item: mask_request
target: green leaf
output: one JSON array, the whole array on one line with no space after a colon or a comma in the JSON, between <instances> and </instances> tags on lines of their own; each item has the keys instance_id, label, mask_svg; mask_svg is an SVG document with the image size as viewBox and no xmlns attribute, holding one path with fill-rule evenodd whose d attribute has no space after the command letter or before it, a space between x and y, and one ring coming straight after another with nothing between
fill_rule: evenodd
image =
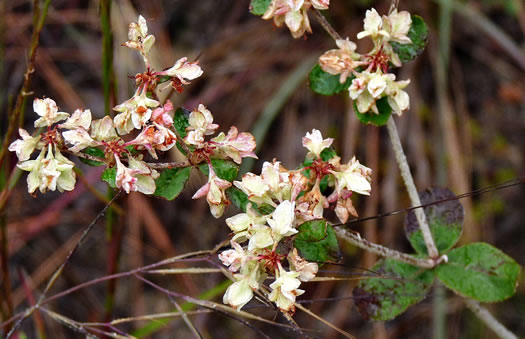
<instances>
[{"instance_id":1,"label":"green leaf","mask_svg":"<svg viewBox=\"0 0 525 339\"><path fill-rule=\"evenodd\" d=\"M325 148L320 154L320 156L323 161L327 161L337 156L337 155L336 151L331 148Z\"/></svg>"},{"instance_id":2,"label":"green leaf","mask_svg":"<svg viewBox=\"0 0 525 339\"><path fill-rule=\"evenodd\" d=\"M338 241L331 225L330 226L326 220L312 220L301 224L298 228L299 231L294 240L294 245L299 251L301 256L307 260L322 263L329 261L337 261L340 256L340 251Z\"/></svg>"},{"instance_id":3,"label":"green leaf","mask_svg":"<svg viewBox=\"0 0 525 339\"><path fill-rule=\"evenodd\" d=\"M249 9L252 14L260 16L264 15L264 14L268 8L272 0L251 0Z\"/></svg>"},{"instance_id":4,"label":"green leaf","mask_svg":"<svg viewBox=\"0 0 525 339\"><path fill-rule=\"evenodd\" d=\"M157 196L162 197L168 200L173 200L182 192L186 185L190 176L191 171L192 167L184 167L182 168L177 168L167 169L160 172L160 176L155 180L156 188L154 195Z\"/></svg>"},{"instance_id":5,"label":"green leaf","mask_svg":"<svg viewBox=\"0 0 525 339\"><path fill-rule=\"evenodd\" d=\"M234 206L241 210L242 212L246 212L246 208L249 202L252 204L252 208L262 215L267 215L272 213L276 208L268 204L264 204L258 205L256 203L249 201L248 196L243 192L239 189L235 187L229 187L226 191L227 196Z\"/></svg>"},{"instance_id":6,"label":"green leaf","mask_svg":"<svg viewBox=\"0 0 525 339\"><path fill-rule=\"evenodd\" d=\"M407 36L411 39L412 43L408 44L402 44L395 42L390 42L391 45L395 53L399 56L400 60L404 63L408 62L414 59L421 54L424 50L428 40L428 35L429 31L427 26L423 19L420 16L414 15L412 17L412 24L408 33Z\"/></svg>"},{"instance_id":7,"label":"green leaf","mask_svg":"<svg viewBox=\"0 0 525 339\"><path fill-rule=\"evenodd\" d=\"M341 84L339 75L333 75L326 72L322 70L320 66L317 63L309 73L309 86L315 93L328 96L334 95L346 90L350 87L353 77L352 75L346 79L345 83Z\"/></svg>"},{"instance_id":8,"label":"green leaf","mask_svg":"<svg viewBox=\"0 0 525 339\"><path fill-rule=\"evenodd\" d=\"M239 170L239 166L234 162L229 160L213 158L212 157L211 162L214 170L218 177L225 180L232 182L236 179ZM209 168L207 163L203 163L199 165L199 169L207 176L209 175Z\"/></svg>"},{"instance_id":9,"label":"green leaf","mask_svg":"<svg viewBox=\"0 0 525 339\"><path fill-rule=\"evenodd\" d=\"M94 147L87 147L81 152L83 153L103 159L105 159L105 156L104 151L98 148ZM103 162L96 161L79 157L80 161L90 166L101 166L106 164Z\"/></svg>"},{"instance_id":10,"label":"green leaf","mask_svg":"<svg viewBox=\"0 0 525 339\"><path fill-rule=\"evenodd\" d=\"M127 151L131 153L132 155L136 155L140 153L140 152L136 147L135 145L130 145L125 147Z\"/></svg>"},{"instance_id":11,"label":"green leaf","mask_svg":"<svg viewBox=\"0 0 525 339\"><path fill-rule=\"evenodd\" d=\"M388 102L387 96L377 99L376 103L377 109L378 107L379 115L371 111L365 113L361 113L358 111L356 101L354 101L354 110L357 117L362 123L368 124L372 124L378 126L382 126L386 124L392 112L392 108L390 106Z\"/></svg>"},{"instance_id":12,"label":"green leaf","mask_svg":"<svg viewBox=\"0 0 525 339\"><path fill-rule=\"evenodd\" d=\"M116 168L110 168L108 167L102 172L101 177L102 180L108 183L108 185L112 188L116 188Z\"/></svg>"},{"instance_id":13,"label":"green leaf","mask_svg":"<svg viewBox=\"0 0 525 339\"><path fill-rule=\"evenodd\" d=\"M186 129L189 125L189 117L190 111L181 107L176 110L176 111L174 115L174 126L177 132L181 138L185 138L187 134Z\"/></svg>"},{"instance_id":14,"label":"green leaf","mask_svg":"<svg viewBox=\"0 0 525 339\"><path fill-rule=\"evenodd\" d=\"M354 302L363 318L383 321L392 319L405 311L408 307L417 303L424 299L433 282L435 276L434 272L390 259L380 259L370 270L381 276L362 279L353 291Z\"/></svg>"},{"instance_id":15,"label":"green leaf","mask_svg":"<svg viewBox=\"0 0 525 339\"><path fill-rule=\"evenodd\" d=\"M498 249L486 243L473 243L453 250L448 253L448 262L437 267L437 276L446 286L461 295L472 298L481 302L497 302L502 301L514 295L520 274L521 268L518 263Z\"/></svg>"},{"instance_id":16,"label":"green leaf","mask_svg":"<svg viewBox=\"0 0 525 339\"><path fill-rule=\"evenodd\" d=\"M460 237L463 231L464 211L461 203L457 200L450 200L444 202L425 207L424 211L427 217L430 229L435 241L437 249L441 253L446 252L456 244ZM419 254L428 255L426 245L416 217L414 211L410 211L407 215L405 221L405 233L412 246ZM424 205L438 201L448 199L454 199L455 195L449 190L445 188L433 187L419 194L421 202Z\"/></svg>"}]
</instances>

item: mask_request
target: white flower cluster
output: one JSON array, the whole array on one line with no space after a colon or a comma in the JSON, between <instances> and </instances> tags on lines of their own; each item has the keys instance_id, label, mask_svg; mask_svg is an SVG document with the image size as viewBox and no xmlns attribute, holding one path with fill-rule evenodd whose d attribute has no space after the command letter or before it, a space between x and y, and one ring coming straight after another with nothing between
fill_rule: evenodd
<instances>
[{"instance_id":1,"label":"white flower cluster","mask_svg":"<svg viewBox=\"0 0 525 339\"><path fill-rule=\"evenodd\" d=\"M28 192L33 193L38 187L43 194L49 190L73 190L75 182L74 164L60 153L65 150L82 157L87 157L82 153L87 147L103 148L104 158L96 158L111 167L116 167L115 185L127 192L136 191L152 195L156 189L155 180L160 174L145 162L141 153L148 152L153 159L158 159L157 151L163 152L171 149L177 142L173 118L174 107L168 99L163 106L156 98L155 90L159 82L171 81L171 85L178 91L182 91L182 87L203 74L197 62L187 62L187 58L181 58L171 68L159 72L152 69L149 62L149 53L155 41L155 37L149 34L145 18L139 15L138 22L129 25L128 40L124 45L138 51L144 59L146 71L135 76L137 89L132 97L113 108L118 114L112 119L107 116L102 119L93 120L90 110L76 110L71 116L67 113L59 112L56 103L51 98L35 99L33 105L34 111L41 117L34 122L35 127L47 127L46 131L40 135L33 137L23 129L19 131L21 139L14 141L9 147L9 151L15 151L20 161L17 167L30 172L28 179ZM182 141L195 150L189 157L193 158L192 166L206 160L210 165L209 182L195 194L194 198L206 195L213 215L219 218L228 202L224 190L232 184L228 181L218 178L210 164L210 156L228 159L240 164L243 157L254 157L255 141L250 133L239 133L235 127L231 127L228 134L221 133L210 141L205 141L204 137L215 133L218 125L213 123L213 116L202 104L190 114L187 135ZM42 150L35 160L28 160L35 149ZM134 138L124 137L135 130L139 131ZM66 119L62 124L54 125Z\"/></svg>"},{"instance_id":2,"label":"white flower cluster","mask_svg":"<svg viewBox=\"0 0 525 339\"><path fill-rule=\"evenodd\" d=\"M405 11L399 12L395 10L387 16L380 16L375 9L367 10L364 22L364 30L357 35L358 40L369 36L374 44L373 50L364 55L356 53L356 44L348 40L336 40L338 49L330 50L324 53L319 60L319 64L325 72L335 75L340 75L340 82L344 83L349 76L353 74L354 78L349 89L349 95L356 103L359 112L364 113L368 112L379 113L376 102L385 96L394 113L400 115L409 108L409 95L403 90L411 81L396 81L396 75L387 72L390 63L397 67L402 65L398 55L394 51L390 43L410 44L412 40L407 36L412 23L411 15Z\"/></svg>"},{"instance_id":3,"label":"white flower cluster","mask_svg":"<svg viewBox=\"0 0 525 339\"><path fill-rule=\"evenodd\" d=\"M307 12L312 7L319 10L326 10L329 6L329 0L272 0L268 8L262 17L265 21L273 18L275 26L280 27L285 23L292 35L295 39L299 38L305 34L305 32L312 33Z\"/></svg>"},{"instance_id":4,"label":"white flower cluster","mask_svg":"<svg viewBox=\"0 0 525 339\"><path fill-rule=\"evenodd\" d=\"M314 129L303 138L303 146L308 149L307 158L311 160L311 165L297 170L287 170L278 161L264 162L261 175L250 173L245 174L240 181L235 181L234 185L245 193L252 204L258 204L258 209L249 204L245 212L226 219L227 224L234 234L231 240L232 249L222 252L218 258L233 272L235 281L225 293L223 301L239 309L251 300L254 291L259 289L269 274L275 276L275 281L269 285L271 292L267 297L283 310L293 312L296 297L304 293L299 287L301 282L308 281L314 278L318 270L317 264L301 258L295 248L284 251L279 244L291 244L291 237L298 233L297 227L309 220L322 219L324 209L334 206L337 214L342 222L346 221L350 214L356 214L350 199L352 192L368 195L371 189L370 182L371 170L361 165L354 158L347 164L341 165L339 157L335 156L325 162L321 157L322 152L332 144L333 138L324 139L319 131ZM328 196L324 196L320 189L320 182L326 175L333 192ZM260 213L263 206L270 207L273 211L267 214ZM287 260L287 265L282 262Z\"/></svg>"}]
</instances>

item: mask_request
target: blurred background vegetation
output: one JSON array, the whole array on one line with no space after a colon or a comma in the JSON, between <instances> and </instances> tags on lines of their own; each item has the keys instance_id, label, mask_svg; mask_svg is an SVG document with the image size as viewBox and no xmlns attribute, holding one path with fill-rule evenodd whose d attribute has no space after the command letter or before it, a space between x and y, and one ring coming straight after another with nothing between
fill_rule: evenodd
<instances>
[{"instance_id":1,"label":"blurred background vegetation","mask_svg":"<svg viewBox=\"0 0 525 339\"><path fill-rule=\"evenodd\" d=\"M410 206L391 151L386 129L360 125L346 96L329 97L316 96L307 86L307 72L323 52L336 46L311 15L313 34L295 41L286 29L278 29L248 12L249 0L149 1L114 0L110 8L115 94L109 97L112 107L130 97L134 89L133 76L144 69L139 55L120 45L127 40L127 26L141 14L148 20L150 32L156 36L153 64L157 69L169 68L179 57L198 59L205 73L180 94L164 92L177 105L192 109L202 102L209 108L223 131L233 124L241 131L256 131L260 160L242 168L259 173L262 162L276 158L289 168L295 168L305 157L300 138L314 127L336 140L335 147L345 162L354 155L374 172L372 196L354 202L361 218ZM411 97L411 110L396 119L419 190L434 185L447 186L458 195L524 175L525 127L525 5L522 0L423 1L403 0L399 8L422 16L432 29L429 44L424 54L398 72L398 79L412 79L408 91ZM128 270L178 254L213 247L229 235L223 218L216 220L210 215L205 199L194 201L190 198L205 178L196 172L186 190L174 203L134 194L117 199L119 210L99 222L53 289L54 293L113 272ZM3 319L29 306L23 280L37 296L83 230L103 207L107 189L99 179L101 169L78 164L83 176L74 192L33 197L27 193L24 175L13 191L1 217L8 257L4 255L0 303ZM34 97L52 97L63 111L70 112L79 107L89 108L97 119L105 114L103 79L111 74L103 68L103 40L100 1L53 0L40 36L30 94L25 110L24 126L31 132L34 119L31 102ZM300 297L312 311L359 338L493 338L493 334L478 321L454 294L436 289L422 302L391 322L374 324L361 318L350 297L355 281L305 283L307 293ZM174 308L166 296L135 279L122 279L84 289L48 304L53 311L79 321L98 321L170 311ZM520 263L524 264L525 191L521 185L461 200L468 216L462 242L482 240L497 246ZM0 2L0 126L3 134L24 78L33 26L32 0L9 0ZM332 0L326 16L341 35L355 40L366 11L372 5L381 13L387 13L390 1ZM163 287L193 296L202 295L220 303L225 286L222 274L155 277L154 281ZM403 232L403 214L352 225L365 238L404 251L411 251ZM256 338L258 333L219 312L193 316L194 325L208 338ZM515 297L488 308L517 335L525 336L525 285L522 280ZM181 318L166 322L137 321L119 326L120 330L155 338L185 338L191 335ZM342 265L323 265L324 275L358 277L376 258L345 245ZM37 329L44 329L48 338L73 338L81 335L43 315L42 322L29 318L21 328L29 338L38 337ZM298 311L295 319L312 337L337 338L338 333ZM253 301L244 309L270 319L287 322L272 309ZM296 332L256 322L252 325L272 337L297 337ZM17 161L11 153L1 176L4 181ZM361 52L371 47L365 41L357 43ZM165 154L165 159L175 160L176 154ZM226 216L237 212L231 207Z\"/></svg>"}]
</instances>

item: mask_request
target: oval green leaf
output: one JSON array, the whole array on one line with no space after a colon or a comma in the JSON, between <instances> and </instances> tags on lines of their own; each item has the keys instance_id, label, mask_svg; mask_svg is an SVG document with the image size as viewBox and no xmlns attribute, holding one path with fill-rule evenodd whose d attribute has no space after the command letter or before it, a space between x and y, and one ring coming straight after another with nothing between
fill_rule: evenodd
<instances>
[{"instance_id":1,"label":"oval green leaf","mask_svg":"<svg viewBox=\"0 0 525 339\"><path fill-rule=\"evenodd\" d=\"M448 255L448 263L437 266L437 275L444 285L458 294L467 297L483 302L497 302L505 300L514 295L520 274L521 268L518 263L498 249L486 243L474 243L452 250Z\"/></svg>"},{"instance_id":2,"label":"oval green leaf","mask_svg":"<svg viewBox=\"0 0 525 339\"><path fill-rule=\"evenodd\" d=\"M340 251L338 241L331 225L330 226L326 220L312 220L301 224L298 228L299 231L294 240L294 246L299 250L301 257L302 257L309 261L323 263L329 261L337 261L340 257Z\"/></svg>"},{"instance_id":3,"label":"oval green leaf","mask_svg":"<svg viewBox=\"0 0 525 339\"><path fill-rule=\"evenodd\" d=\"M316 64L310 72L309 75L309 86L315 93L323 95L329 96L340 93L350 87L353 77L353 76L347 78L344 84L340 84L340 75L333 75L326 72L322 70L318 63Z\"/></svg>"},{"instance_id":4,"label":"oval green leaf","mask_svg":"<svg viewBox=\"0 0 525 339\"><path fill-rule=\"evenodd\" d=\"M103 171L101 175L101 179L107 183L112 188L116 188L116 168L112 167L114 168L107 168Z\"/></svg>"},{"instance_id":5,"label":"oval green leaf","mask_svg":"<svg viewBox=\"0 0 525 339\"><path fill-rule=\"evenodd\" d=\"M187 134L186 129L189 125L189 115L191 112L184 108L180 107L175 111L174 118L174 126L177 132L181 138L185 138Z\"/></svg>"},{"instance_id":6,"label":"oval green leaf","mask_svg":"<svg viewBox=\"0 0 525 339\"><path fill-rule=\"evenodd\" d=\"M381 276L362 279L353 291L354 302L363 318L381 321L389 320L404 312L407 308L419 302L425 298L433 282L435 275L433 271L426 270L390 259L380 259L370 270Z\"/></svg>"},{"instance_id":7,"label":"oval green leaf","mask_svg":"<svg viewBox=\"0 0 525 339\"><path fill-rule=\"evenodd\" d=\"M268 8L272 0L251 0L249 9L252 14L260 16L264 15L264 14Z\"/></svg>"},{"instance_id":8,"label":"oval green leaf","mask_svg":"<svg viewBox=\"0 0 525 339\"><path fill-rule=\"evenodd\" d=\"M378 126L382 126L386 124L392 112L392 109L389 104L386 96L381 98L376 101L376 105L380 114L377 114L371 111L363 113L359 112L356 102L354 100L354 111L357 117L362 123L367 124L372 124Z\"/></svg>"},{"instance_id":9,"label":"oval green leaf","mask_svg":"<svg viewBox=\"0 0 525 339\"><path fill-rule=\"evenodd\" d=\"M391 45L395 53L399 56L400 60L404 63L408 62L414 59L421 54L424 50L428 40L428 27L424 21L420 16L414 15L412 17L412 24L408 33L407 36L411 39L412 43L408 44L402 44L395 42L390 42Z\"/></svg>"},{"instance_id":10,"label":"oval green leaf","mask_svg":"<svg viewBox=\"0 0 525 339\"><path fill-rule=\"evenodd\" d=\"M160 176L155 180L156 188L154 195L160 197L164 198L168 200L173 200L183 191L190 176L192 167L184 167L182 168L177 168L167 169L160 172Z\"/></svg>"},{"instance_id":11,"label":"oval green leaf","mask_svg":"<svg viewBox=\"0 0 525 339\"><path fill-rule=\"evenodd\" d=\"M215 172L219 178L232 182L236 179L239 170L239 166L234 162L229 160L214 158L212 158L211 161L212 166ZM199 169L207 176L209 176L209 167L207 163L203 163L199 165Z\"/></svg>"},{"instance_id":12,"label":"oval green leaf","mask_svg":"<svg viewBox=\"0 0 525 339\"><path fill-rule=\"evenodd\" d=\"M419 194L421 202L424 205L443 200L452 199L444 202L425 207L424 211L427 217L430 229L435 241L437 249L441 253L446 252L456 244L462 234L464 217L464 210L460 202L455 199L455 195L449 190L445 188L433 187L424 191ZM405 233L413 248L420 254L427 255L427 250L422 233L419 227L414 211L410 211L405 218Z\"/></svg>"}]
</instances>

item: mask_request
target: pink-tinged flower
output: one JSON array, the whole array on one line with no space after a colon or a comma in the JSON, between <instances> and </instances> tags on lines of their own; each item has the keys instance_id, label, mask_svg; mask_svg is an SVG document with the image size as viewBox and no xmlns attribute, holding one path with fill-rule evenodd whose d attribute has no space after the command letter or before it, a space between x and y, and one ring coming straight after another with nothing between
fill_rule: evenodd
<instances>
[{"instance_id":1,"label":"pink-tinged flower","mask_svg":"<svg viewBox=\"0 0 525 339\"><path fill-rule=\"evenodd\" d=\"M341 223L346 223L351 215L358 218L358 214L350 198L350 193L347 198L343 198L346 194L343 193L337 200L335 211L336 214Z\"/></svg>"},{"instance_id":2,"label":"pink-tinged flower","mask_svg":"<svg viewBox=\"0 0 525 339\"><path fill-rule=\"evenodd\" d=\"M229 271L233 272L237 272L245 263L250 258L241 246L235 241L231 241L232 249L221 252L218 257L225 266L229 267Z\"/></svg>"},{"instance_id":3,"label":"pink-tinged flower","mask_svg":"<svg viewBox=\"0 0 525 339\"><path fill-rule=\"evenodd\" d=\"M91 136L94 140L99 141L111 141L119 138L115 130L114 126L113 121L109 116L105 116L104 118L95 120L91 123Z\"/></svg>"},{"instance_id":4,"label":"pink-tinged flower","mask_svg":"<svg viewBox=\"0 0 525 339\"><path fill-rule=\"evenodd\" d=\"M80 127L86 130L88 130L91 124L92 118L91 111L88 109L82 111L81 109L77 109L65 122L59 125L60 128L67 129L75 129Z\"/></svg>"},{"instance_id":5,"label":"pink-tinged flower","mask_svg":"<svg viewBox=\"0 0 525 339\"><path fill-rule=\"evenodd\" d=\"M210 211L215 218L219 218L223 213L226 207L230 203L226 195L225 190L231 186L231 182L225 180L218 177L210 163L209 167L209 171L208 182L203 186L193 195L192 199L197 199L206 196L206 198L210 208Z\"/></svg>"},{"instance_id":6,"label":"pink-tinged flower","mask_svg":"<svg viewBox=\"0 0 525 339\"><path fill-rule=\"evenodd\" d=\"M239 134L236 127L232 126L226 136L222 131L217 137L210 140L218 146L219 153L222 153L238 164L241 164L242 158L249 157L257 159L257 157L254 152L256 145L255 138L251 133L245 132Z\"/></svg>"},{"instance_id":7,"label":"pink-tinged flower","mask_svg":"<svg viewBox=\"0 0 525 339\"><path fill-rule=\"evenodd\" d=\"M67 149L73 152L79 152L87 147L92 147L101 145L101 143L92 139L88 132L84 128L79 128L69 130L62 133L63 138L72 146Z\"/></svg>"},{"instance_id":8,"label":"pink-tinged flower","mask_svg":"<svg viewBox=\"0 0 525 339\"><path fill-rule=\"evenodd\" d=\"M408 93L403 90L409 84L410 80L399 81L395 81L395 76L388 84L386 89L386 93L388 97L388 102L392 109L393 113L401 115L403 111L409 109L410 105L410 99Z\"/></svg>"},{"instance_id":9,"label":"pink-tinged flower","mask_svg":"<svg viewBox=\"0 0 525 339\"><path fill-rule=\"evenodd\" d=\"M273 18L275 26L280 27L284 24L288 27L292 35L296 39L304 35L305 32L311 33L312 32L307 12L312 6L317 9L323 10L328 8L329 0L273 0L270 4L267 10L262 17L265 21Z\"/></svg>"},{"instance_id":10,"label":"pink-tinged flower","mask_svg":"<svg viewBox=\"0 0 525 339\"><path fill-rule=\"evenodd\" d=\"M191 112L188 119L189 125L186 129L188 133L185 139L188 143L200 147L204 142L204 138L206 135L210 135L214 134L219 125L213 123L213 117L210 111L203 105L199 103L198 109Z\"/></svg>"},{"instance_id":11,"label":"pink-tinged flower","mask_svg":"<svg viewBox=\"0 0 525 339\"><path fill-rule=\"evenodd\" d=\"M41 138L41 136L39 135L35 137L30 136L28 132L24 129L20 128L19 133L22 139L16 140L9 145L8 150L12 152L16 152L17 158L18 156L19 161L24 161L28 160L35 149L38 145Z\"/></svg>"},{"instance_id":12,"label":"pink-tinged flower","mask_svg":"<svg viewBox=\"0 0 525 339\"><path fill-rule=\"evenodd\" d=\"M177 137L172 131L165 127L159 124L153 123L152 125L146 126L138 136L133 140L125 144L128 145L137 145L145 147L154 159L158 159L155 150L166 151L172 148L176 143Z\"/></svg>"},{"instance_id":13,"label":"pink-tinged flower","mask_svg":"<svg viewBox=\"0 0 525 339\"><path fill-rule=\"evenodd\" d=\"M412 43L411 39L407 35L410 29L412 22L412 20L409 12L405 11L397 12L396 8L392 13L387 16L383 16L383 26L390 36L389 41L394 41L403 44L407 44Z\"/></svg>"},{"instance_id":14,"label":"pink-tinged flower","mask_svg":"<svg viewBox=\"0 0 525 339\"><path fill-rule=\"evenodd\" d=\"M272 203L271 198L266 194L270 188L263 178L252 173L247 173L242 176L241 181L234 181L234 185L240 189L246 194L248 195L248 199L256 203Z\"/></svg>"},{"instance_id":15,"label":"pink-tinged flower","mask_svg":"<svg viewBox=\"0 0 525 339\"><path fill-rule=\"evenodd\" d=\"M35 98L33 102L33 108L35 112L41 117L34 122L34 127L49 127L55 123L62 120L66 119L70 114L63 112L58 112L58 108L55 101L49 98L39 99Z\"/></svg>"},{"instance_id":16,"label":"pink-tinged flower","mask_svg":"<svg viewBox=\"0 0 525 339\"><path fill-rule=\"evenodd\" d=\"M299 256L296 248L294 248L288 255L287 259L290 264L290 269L299 273L298 280L305 282L312 280L316 275L318 271L318 267L317 263L309 262Z\"/></svg>"},{"instance_id":17,"label":"pink-tinged flower","mask_svg":"<svg viewBox=\"0 0 525 339\"><path fill-rule=\"evenodd\" d=\"M294 306L295 302L297 296L302 295L305 291L298 288L302 282L296 278L300 275L298 272L292 271L288 272L284 270L279 263L279 270L277 274L277 279L269 287L273 290L269 295L270 300L276 303L277 307L284 311L289 311L293 312L295 308Z\"/></svg>"},{"instance_id":18,"label":"pink-tinged flower","mask_svg":"<svg viewBox=\"0 0 525 339\"><path fill-rule=\"evenodd\" d=\"M242 232L250 229L258 225L265 225L267 217L261 216L257 213L251 208L251 204L247 204L246 213L240 213L226 219L226 223L231 230L236 233Z\"/></svg>"},{"instance_id":19,"label":"pink-tinged flower","mask_svg":"<svg viewBox=\"0 0 525 339\"><path fill-rule=\"evenodd\" d=\"M319 185L321 179L317 178L316 182L312 189L306 193L298 199L297 204L296 210L298 219L304 222L305 221L323 218L324 209L329 207L329 204L326 198L320 191Z\"/></svg>"},{"instance_id":20,"label":"pink-tinged flower","mask_svg":"<svg viewBox=\"0 0 525 339\"><path fill-rule=\"evenodd\" d=\"M116 180L116 186L123 189L128 193L131 191L137 191L146 194L154 194L156 187L154 179L158 177L158 172L149 168L145 162L136 159L130 156L128 157L129 167L124 166L117 155L115 155L115 159L117 167Z\"/></svg>"},{"instance_id":21,"label":"pink-tinged flower","mask_svg":"<svg viewBox=\"0 0 525 339\"><path fill-rule=\"evenodd\" d=\"M189 84L191 79L193 80L201 76L203 72L201 68L198 64L198 61L192 62L187 62L187 57L180 58L182 59L177 60L175 64L170 68L164 71L157 73L159 74L177 78L182 84Z\"/></svg>"},{"instance_id":22,"label":"pink-tinged flower","mask_svg":"<svg viewBox=\"0 0 525 339\"><path fill-rule=\"evenodd\" d=\"M311 0L311 2L314 8L321 10L327 10L329 6L330 2L330 0Z\"/></svg>"},{"instance_id":23,"label":"pink-tinged flower","mask_svg":"<svg viewBox=\"0 0 525 339\"><path fill-rule=\"evenodd\" d=\"M170 100L166 100L165 104L161 107L159 107L153 110L151 118L151 121L168 128L172 126L173 126L173 105Z\"/></svg>"},{"instance_id":24,"label":"pink-tinged flower","mask_svg":"<svg viewBox=\"0 0 525 339\"><path fill-rule=\"evenodd\" d=\"M307 132L304 138L302 138L302 142L303 146L309 150L308 155L312 156L315 158L320 158L320 154L325 148L330 147L334 140L333 138L323 139L320 131L314 128L311 133Z\"/></svg>"},{"instance_id":25,"label":"pink-tinged flower","mask_svg":"<svg viewBox=\"0 0 525 339\"><path fill-rule=\"evenodd\" d=\"M319 59L319 64L322 70L333 75L340 75L340 83L344 83L354 70L357 67L365 64L364 62L360 61L361 55L355 52L356 48L356 44L348 39L344 40L340 39L335 41L339 49L327 50Z\"/></svg>"}]
</instances>

